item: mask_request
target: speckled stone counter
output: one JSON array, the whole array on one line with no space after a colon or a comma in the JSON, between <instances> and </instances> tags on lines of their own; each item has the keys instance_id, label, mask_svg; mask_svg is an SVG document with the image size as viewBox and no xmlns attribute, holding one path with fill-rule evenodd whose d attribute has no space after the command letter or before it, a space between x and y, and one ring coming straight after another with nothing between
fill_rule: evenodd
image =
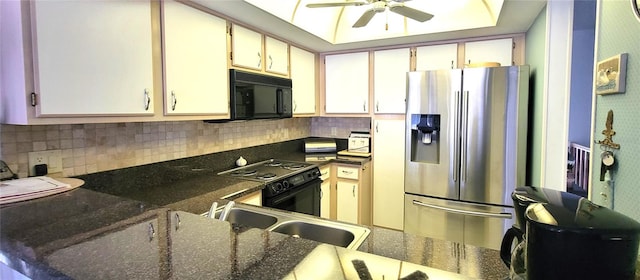
<instances>
[{"instance_id":1,"label":"speckled stone counter","mask_svg":"<svg viewBox=\"0 0 640 280\"><path fill-rule=\"evenodd\" d=\"M499 259L496 251L414 236L395 231L373 227L369 238L356 250L350 250L273 232L240 227L194 214L163 207L150 207L144 203L84 189L78 189L63 194L11 205L0 208L1 239L0 244L1 262L33 279L275 279L351 279L364 266L375 279L397 279L418 271L426 273L432 279L504 279L508 272Z\"/></svg>"},{"instance_id":2,"label":"speckled stone counter","mask_svg":"<svg viewBox=\"0 0 640 280\"><path fill-rule=\"evenodd\" d=\"M16 270L35 279L332 279L356 279L357 271L366 268L375 279L395 279L408 276L417 271L425 272L433 279L473 278L480 279L505 279L509 272L500 260L498 251L406 234L398 231L372 227L370 235L356 251L262 230L239 227L198 215L207 211L213 201L226 202L225 197L232 198L264 188L261 183L217 176L217 172L230 169L237 158L243 155L250 163L273 158L300 161L305 161L302 139L280 143L80 176L86 182L82 188L58 195L6 206L0 208L0 260ZM336 162L354 164L365 164L370 158L338 157L329 161L315 163L319 165Z\"/></svg>"}]
</instances>

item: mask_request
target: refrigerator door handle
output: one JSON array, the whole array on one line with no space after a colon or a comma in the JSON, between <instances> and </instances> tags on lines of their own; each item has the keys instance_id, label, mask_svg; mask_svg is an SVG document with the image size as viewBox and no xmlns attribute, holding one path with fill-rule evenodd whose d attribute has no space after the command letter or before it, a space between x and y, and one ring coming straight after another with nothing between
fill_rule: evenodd
<instances>
[{"instance_id":1,"label":"refrigerator door handle","mask_svg":"<svg viewBox=\"0 0 640 280\"><path fill-rule=\"evenodd\" d=\"M459 179L460 154L460 150L459 145L457 145L459 137L460 131L460 118L461 110L459 105L455 105L455 119L453 120L455 124L453 139L454 139L454 161L451 167L453 175L453 183L457 183ZM454 104L460 104L462 97L461 91L456 91L454 96L455 96Z\"/></svg>"},{"instance_id":2,"label":"refrigerator door handle","mask_svg":"<svg viewBox=\"0 0 640 280\"><path fill-rule=\"evenodd\" d=\"M468 121L469 91L465 91L462 97L462 107L463 105L462 112L462 125L461 130L462 134L461 141L461 146L460 150L461 150L460 181L465 182L466 181L467 165L467 159L468 127Z\"/></svg>"},{"instance_id":3,"label":"refrigerator door handle","mask_svg":"<svg viewBox=\"0 0 640 280\"><path fill-rule=\"evenodd\" d=\"M413 200L412 204L416 205L431 208L448 212L458 214L474 216L496 218L509 219L513 218L511 213L496 213L488 212L474 211L452 208L429 204L421 202L417 200Z\"/></svg>"}]
</instances>

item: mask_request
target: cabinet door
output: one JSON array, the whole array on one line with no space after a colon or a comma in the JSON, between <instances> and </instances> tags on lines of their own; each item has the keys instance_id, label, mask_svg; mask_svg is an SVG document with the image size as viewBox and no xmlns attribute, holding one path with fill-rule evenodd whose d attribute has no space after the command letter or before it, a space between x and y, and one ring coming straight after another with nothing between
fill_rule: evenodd
<instances>
[{"instance_id":1,"label":"cabinet door","mask_svg":"<svg viewBox=\"0 0 640 280\"><path fill-rule=\"evenodd\" d=\"M481 62L499 62L503 66L510 66L514 63L512 62L513 46L513 38L502 39L472 42L465 43L465 63L469 64Z\"/></svg>"},{"instance_id":2,"label":"cabinet door","mask_svg":"<svg viewBox=\"0 0 640 280\"><path fill-rule=\"evenodd\" d=\"M132 115L153 113L153 74L151 9L149 1L34 1L32 3L34 19L34 55L35 87L40 99L39 116L54 115Z\"/></svg>"},{"instance_id":3,"label":"cabinet door","mask_svg":"<svg viewBox=\"0 0 640 280\"><path fill-rule=\"evenodd\" d=\"M233 25L232 38L232 65L257 70L262 70L263 57L262 42L262 34L237 25Z\"/></svg>"},{"instance_id":4,"label":"cabinet door","mask_svg":"<svg viewBox=\"0 0 640 280\"><path fill-rule=\"evenodd\" d=\"M289 73L289 47L287 43L283 42L267 36L265 36L265 70L268 72L279 74L287 76Z\"/></svg>"},{"instance_id":5,"label":"cabinet door","mask_svg":"<svg viewBox=\"0 0 640 280\"><path fill-rule=\"evenodd\" d=\"M291 47L291 71L290 75L292 80L293 87L292 91L293 97L293 114L316 114L316 62L315 54L295 47Z\"/></svg>"},{"instance_id":6,"label":"cabinet door","mask_svg":"<svg viewBox=\"0 0 640 280\"><path fill-rule=\"evenodd\" d=\"M424 46L416 48L416 71L420 71L444 69L452 69L457 68L457 60L458 46L455 42L454 44L449 44L428 46Z\"/></svg>"},{"instance_id":7,"label":"cabinet door","mask_svg":"<svg viewBox=\"0 0 640 280\"><path fill-rule=\"evenodd\" d=\"M344 181L337 181L337 220L347 222L354 223L358 223L358 183L354 182Z\"/></svg>"},{"instance_id":8,"label":"cabinet door","mask_svg":"<svg viewBox=\"0 0 640 280\"><path fill-rule=\"evenodd\" d=\"M228 75L226 52L226 21L183 4L171 1L163 1L163 17L165 77L165 111L167 115L190 114L227 114L229 110Z\"/></svg>"},{"instance_id":9,"label":"cabinet door","mask_svg":"<svg viewBox=\"0 0 640 280\"><path fill-rule=\"evenodd\" d=\"M401 114L405 112L406 100L406 95L407 73L410 69L410 48L403 48L401 49L387 50L374 52L374 94L375 100L374 109L376 114L381 113L396 113Z\"/></svg>"},{"instance_id":10,"label":"cabinet door","mask_svg":"<svg viewBox=\"0 0 640 280\"><path fill-rule=\"evenodd\" d=\"M405 124L404 120L375 120L374 129L373 154L374 158L373 163L373 225L402 230L403 228L404 204L404 153L397 151L402 151L404 146L405 128Z\"/></svg>"},{"instance_id":11,"label":"cabinet door","mask_svg":"<svg viewBox=\"0 0 640 280\"><path fill-rule=\"evenodd\" d=\"M367 52L354 53L334 55L329 55L325 57L325 93L326 113L368 113L369 81L369 56Z\"/></svg>"}]
</instances>

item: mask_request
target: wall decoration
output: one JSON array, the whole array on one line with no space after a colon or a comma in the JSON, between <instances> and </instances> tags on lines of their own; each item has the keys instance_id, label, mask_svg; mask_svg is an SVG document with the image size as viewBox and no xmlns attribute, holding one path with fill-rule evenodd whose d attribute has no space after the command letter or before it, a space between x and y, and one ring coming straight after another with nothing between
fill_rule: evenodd
<instances>
[{"instance_id":1,"label":"wall decoration","mask_svg":"<svg viewBox=\"0 0 640 280\"><path fill-rule=\"evenodd\" d=\"M627 53L623 53L606 59L597 63L597 71L595 79L596 91L597 94L603 94L624 93L626 84L626 69Z\"/></svg>"}]
</instances>

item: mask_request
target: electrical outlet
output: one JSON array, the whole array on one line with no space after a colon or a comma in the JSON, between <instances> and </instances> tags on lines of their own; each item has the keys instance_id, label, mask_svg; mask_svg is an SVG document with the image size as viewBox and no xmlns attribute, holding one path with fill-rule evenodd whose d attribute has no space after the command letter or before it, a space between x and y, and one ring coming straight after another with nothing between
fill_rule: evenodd
<instances>
[{"instance_id":1,"label":"electrical outlet","mask_svg":"<svg viewBox=\"0 0 640 280\"><path fill-rule=\"evenodd\" d=\"M35 176L35 165L42 164L47 164L48 172L49 174L54 173L62 172L62 165L61 150L46 150L48 151L30 152L28 153L29 161L29 176Z\"/></svg>"}]
</instances>

